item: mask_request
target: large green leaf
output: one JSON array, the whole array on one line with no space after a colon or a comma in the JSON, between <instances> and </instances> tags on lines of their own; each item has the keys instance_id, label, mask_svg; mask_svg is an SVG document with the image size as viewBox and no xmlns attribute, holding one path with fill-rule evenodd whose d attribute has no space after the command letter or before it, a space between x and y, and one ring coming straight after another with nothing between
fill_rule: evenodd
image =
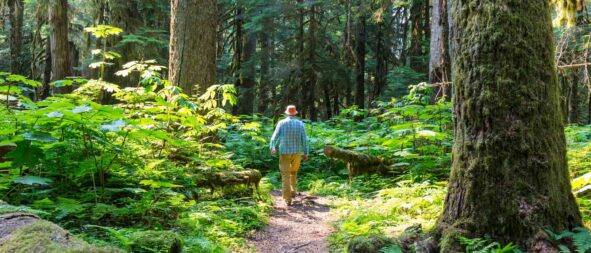
<instances>
[{"instance_id":1,"label":"large green leaf","mask_svg":"<svg viewBox=\"0 0 591 253\"><path fill-rule=\"evenodd\" d=\"M42 177L34 176L21 176L23 177L18 177L13 179L13 182L26 185L39 185L43 186L48 185L53 181L51 179Z\"/></svg>"}]
</instances>

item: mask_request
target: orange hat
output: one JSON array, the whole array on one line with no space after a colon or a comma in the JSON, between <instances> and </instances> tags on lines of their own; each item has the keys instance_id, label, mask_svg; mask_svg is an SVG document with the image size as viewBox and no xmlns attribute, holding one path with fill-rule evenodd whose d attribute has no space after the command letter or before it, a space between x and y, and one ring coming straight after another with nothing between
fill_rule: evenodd
<instances>
[{"instance_id":1,"label":"orange hat","mask_svg":"<svg viewBox=\"0 0 591 253\"><path fill-rule=\"evenodd\" d=\"M286 114L290 116L293 116L297 114L298 114L298 110L297 112L296 107L295 105L288 105L285 111L285 115Z\"/></svg>"}]
</instances>

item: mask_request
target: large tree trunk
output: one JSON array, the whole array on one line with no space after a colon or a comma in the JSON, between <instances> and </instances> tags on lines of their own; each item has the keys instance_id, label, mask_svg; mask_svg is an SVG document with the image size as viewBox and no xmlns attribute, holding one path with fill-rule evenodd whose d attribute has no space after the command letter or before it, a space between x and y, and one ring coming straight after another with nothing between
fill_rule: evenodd
<instances>
[{"instance_id":1,"label":"large tree trunk","mask_svg":"<svg viewBox=\"0 0 591 253\"><path fill-rule=\"evenodd\" d=\"M21 64L20 57L22 45L22 29L23 25L24 5L24 0L8 0L9 14L9 19L11 28L10 33L10 71L13 73L20 73Z\"/></svg>"},{"instance_id":2,"label":"large tree trunk","mask_svg":"<svg viewBox=\"0 0 591 253\"><path fill-rule=\"evenodd\" d=\"M483 0L476 2L469 0L452 0L452 26L454 94L454 141L452 170L444 210L436 228L442 235L441 252L459 252L456 236L460 234L472 238L490 235L493 240L503 243L514 242L523 250L530 252L547 252L553 250L553 245L546 241L545 228L557 232L581 226L581 216L571 190L566 160L564 129L560 112L558 83L555 67L549 1L497 0Z\"/></svg>"},{"instance_id":3,"label":"large tree trunk","mask_svg":"<svg viewBox=\"0 0 591 253\"><path fill-rule=\"evenodd\" d=\"M49 36L50 42L52 67L51 72L51 81L61 80L71 75L70 51L68 37L68 4L67 0L50 0L49 13L48 12L50 32ZM59 92L66 92L71 91L71 87L63 87Z\"/></svg>"},{"instance_id":4,"label":"large tree trunk","mask_svg":"<svg viewBox=\"0 0 591 253\"><path fill-rule=\"evenodd\" d=\"M450 63L448 51L448 35L447 0L433 0L433 6L430 39L430 50L429 73L429 82L436 85L434 90L434 94L431 99L432 104L442 97L446 95L449 100L447 84L449 80Z\"/></svg>"},{"instance_id":5,"label":"large tree trunk","mask_svg":"<svg viewBox=\"0 0 591 253\"><path fill-rule=\"evenodd\" d=\"M364 109L365 107L364 103L365 99L365 66L366 44L366 21L364 16L360 16L356 28L356 58L356 82L355 105L360 109Z\"/></svg>"},{"instance_id":6,"label":"large tree trunk","mask_svg":"<svg viewBox=\"0 0 591 253\"><path fill-rule=\"evenodd\" d=\"M182 87L185 93L191 95L198 92L194 86L198 86L199 91L203 91L215 82L216 74L216 32L218 20L217 11L217 1L213 0L171 0L171 26L169 64L169 79L172 84Z\"/></svg>"}]
</instances>

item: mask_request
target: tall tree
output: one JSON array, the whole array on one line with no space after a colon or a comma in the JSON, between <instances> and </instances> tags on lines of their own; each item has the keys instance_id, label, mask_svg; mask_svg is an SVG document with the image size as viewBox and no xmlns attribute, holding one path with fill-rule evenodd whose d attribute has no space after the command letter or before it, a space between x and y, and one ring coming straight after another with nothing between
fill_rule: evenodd
<instances>
[{"instance_id":1,"label":"tall tree","mask_svg":"<svg viewBox=\"0 0 591 253\"><path fill-rule=\"evenodd\" d=\"M443 96L447 96L447 82L449 82L450 63L448 49L448 33L449 29L448 25L447 8L447 0L433 0L433 6L431 23L430 44L429 78L429 83L437 85L435 89L434 95L431 99L433 103Z\"/></svg>"},{"instance_id":2,"label":"tall tree","mask_svg":"<svg viewBox=\"0 0 591 253\"><path fill-rule=\"evenodd\" d=\"M361 109L365 108L364 104L365 98L365 67L366 45L366 19L364 15L360 15L356 27L356 36L355 38L356 42L356 46L355 50L356 54L356 83L355 104Z\"/></svg>"},{"instance_id":3,"label":"tall tree","mask_svg":"<svg viewBox=\"0 0 591 253\"><path fill-rule=\"evenodd\" d=\"M238 113L241 114L249 114L253 113L255 97L255 77L256 65L255 56L257 45L257 34L252 23L253 19L256 14L255 8L250 7L247 11L248 21L251 24L249 29L245 29L246 33L242 45L243 46L242 50L240 76L239 88Z\"/></svg>"},{"instance_id":4,"label":"tall tree","mask_svg":"<svg viewBox=\"0 0 591 253\"><path fill-rule=\"evenodd\" d=\"M452 26L454 94L454 140L452 169L443 213L437 226L442 236L441 252L460 252L455 238L460 234L470 237L491 236L493 240L505 243L514 242L527 252L555 252L543 229L561 231L581 225L581 216L571 190L567 166L564 130L559 100L559 91L554 63L549 1L496 0L481 0L476 3L470 0L452 0Z\"/></svg>"},{"instance_id":5,"label":"tall tree","mask_svg":"<svg viewBox=\"0 0 591 253\"><path fill-rule=\"evenodd\" d=\"M318 28L317 11L319 8L318 4L313 4L310 6L309 17L308 40L307 57L307 63L305 67L305 84L303 94L305 97L305 104L307 108L306 110L309 114L310 120L315 121L318 119L316 103L316 86L317 82L316 69L315 69L317 65L316 61L317 33Z\"/></svg>"},{"instance_id":6,"label":"tall tree","mask_svg":"<svg viewBox=\"0 0 591 253\"><path fill-rule=\"evenodd\" d=\"M9 14L9 19L11 28L10 33L10 71L13 73L20 73L21 63L20 57L22 45L22 30L23 26L24 6L24 0L8 0Z\"/></svg>"},{"instance_id":7,"label":"tall tree","mask_svg":"<svg viewBox=\"0 0 591 253\"><path fill-rule=\"evenodd\" d=\"M179 85L189 95L196 93L194 86L198 84L199 90L203 90L210 85L214 83L216 76L216 34L218 21L217 10L217 0L171 0L171 8L169 62L169 79L172 84Z\"/></svg>"},{"instance_id":8,"label":"tall tree","mask_svg":"<svg viewBox=\"0 0 591 253\"><path fill-rule=\"evenodd\" d=\"M70 53L68 37L68 4L67 0L50 0L50 4L48 10L50 33L49 35L51 52L51 81L54 81L64 79L71 74L71 64L69 55Z\"/></svg>"},{"instance_id":9,"label":"tall tree","mask_svg":"<svg viewBox=\"0 0 591 253\"><path fill-rule=\"evenodd\" d=\"M425 5L428 5L429 0L412 0L410 4L410 21L411 25L410 30L410 44L407 55L409 64L412 69L418 72L427 73L427 67L423 60L423 41L427 39L428 31L428 26L425 26L425 21L429 19L428 12L429 11L425 11Z\"/></svg>"},{"instance_id":10,"label":"tall tree","mask_svg":"<svg viewBox=\"0 0 591 253\"><path fill-rule=\"evenodd\" d=\"M263 16L262 27L265 32L259 33L260 45L260 52L259 56L260 60L260 80L257 94L259 95L258 104L258 113L265 113L271 105L272 101L274 87L271 82L270 75L271 60L272 56L271 51L274 46L272 41L273 25L273 21L270 16L269 6L267 6L262 10Z\"/></svg>"}]
</instances>

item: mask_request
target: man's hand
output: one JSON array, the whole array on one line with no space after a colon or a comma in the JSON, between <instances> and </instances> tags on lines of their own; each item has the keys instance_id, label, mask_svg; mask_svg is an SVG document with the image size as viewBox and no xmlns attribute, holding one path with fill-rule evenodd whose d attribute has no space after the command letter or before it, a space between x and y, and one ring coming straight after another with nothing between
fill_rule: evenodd
<instances>
[{"instance_id":1,"label":"man's hand","mask_svg":"<svg viewBox=\"0 0 591 253\"><path fill-rule=\"evenodd\" d=\"M272 149L271 152L272 155L275 155L276 154L276 150L274 149Z\"/></svg>"},{"instance_id":2,"label":"man's hand","mask_svg":"<svg viewBox=\"0 0 591 253\"><path fill-rule=\"evenodd\" d=\"M303 158L304 161L307 161L309 159L308 155L304 155Z\"/></svg>"}]
</instances>

